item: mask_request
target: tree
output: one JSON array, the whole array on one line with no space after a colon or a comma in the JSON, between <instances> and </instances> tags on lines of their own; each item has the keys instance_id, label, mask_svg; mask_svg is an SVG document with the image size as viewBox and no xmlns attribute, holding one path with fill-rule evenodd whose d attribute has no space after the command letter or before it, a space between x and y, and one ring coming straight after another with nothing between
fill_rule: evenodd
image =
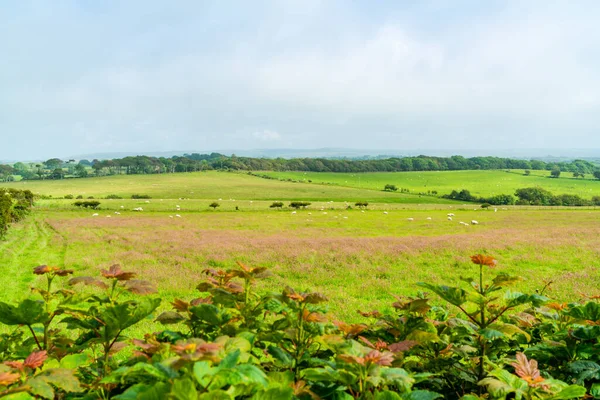
<instances>
[{"instance_id":1,"label":"tree","mask_svg":"<svg viewBox=\"0 0 600 400\"><path fill-rule=\"evenodd\" d=\"M398 189L395 185L391 184L386 184L384 188L384 191L397 191Z\"/></svg>"},{"instance_id":2,"label":"tree","mask_svg":"<svg viewBox=\"0 0 600 400\"><path fill-rule=\"evenodd\" d=\"M600 169L597 169L593 171L593 175L595 178L600 180Z\"/></svg>"},{"instance_id":3,"label":"tree","mask_svg":"<svg viewBox=\"0 0 600 400\"><path fill-rule=\"evenodd\" d=\"M276 201L274 202L268 207L273 208L277 208L281 209L282 208L284 203L280 201Z\"/></svg>"},{"instance_id":4,"label":"tree","mask_svg":"<svg viewBox=\"0 0 600 400\"><path fill-rule=\"evenodd\" d=\"M62 167L63 161L57 158L53 158L48 160L44 163L48 169L54 170L54 169Z\"/></svg>"},{"instance_id":5,"label":"tree","mask_svg":"<svg viewBox=\"0 0 600 400\"><path fill-rule=\"evenodd\" d=\"M355 206L361 208L361 209L363 208L367 208L369 204L368 202L364 201L359 201L355 203Z\"/></svg>"},{"instance_id":6,"label":"tree","mask_svg":"<svg viewBox=\"0 0 600 400\"><path fill-rule=\"evenodd\" d=\"M212 210L217 210L215 209L221 205L217 202L213 202L208 206L211 207L214 209Z\"/></svg>"},{"instance_id":7,"label":"tree","mask_svg":"<svg viewBox=\"0 0 600 400\"><path fill-rule=\"evenodd\" d=\"M525 176L529 176L531 173L531 171L529 170L525 170L524 173Z\"/></svg>"},{"instance_id":8,"label":"tree","mask_svg":"<svg viewBox=\"0 0 600 400\"><path fill-rule=\"evenodd\" d=\"M88 173L87 169L82 163L75 165L74 169L75 175L77 175L79 177L87 177Z\"/></svg>"},{"instance_id":9,"label":"tree","mask_svg":"<svg viewBox=\"0 0 600 400\"><path fill-rule=\"evenodd\" d=\"M555 168L554 167L550 173L550 176L553 178L558 178L560 176L561 172L560 168L556 167Z\"/></svg>"},{"instance_id":10,"label":"tree","mask_svg":"<svg viewBox=\"0 0 600 400\"><path fill-rule=\"evenodd\" d=\"M302 208L304 208L303 209L312 204L310 202L302 201L294 201L289 204L290 209L291 208L297 209Z\"/></svg>"}]
</instances>

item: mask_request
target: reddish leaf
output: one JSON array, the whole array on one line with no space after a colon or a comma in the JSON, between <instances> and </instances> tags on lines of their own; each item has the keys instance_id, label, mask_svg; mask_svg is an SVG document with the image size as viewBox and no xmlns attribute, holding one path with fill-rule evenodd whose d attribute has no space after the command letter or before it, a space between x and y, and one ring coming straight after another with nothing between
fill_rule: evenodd
<instances>
[{"instance_id":1,"label":"reddish leaf","mask_svg":"<svg viewBox=\"0 0 600 400\"><path fill-rule=\"evenodd\" d=\"M147 294L156 293L157 291L155 287L149 282L144 280L131 280L126 283L125 289L133 293L143 295Z\"/></svg>"},{"instance_id":2,"label":"reddish leaf","mask_svg":"<svg viewBox=\"0 0 600 400\"><path fill-rule=\"evenodd\" d=\"M538 364L536 360L528 360L524 353L517 353L516 357L517 361L510 364L515 368L515 372L518 376L526 381L531 387L545 380L540 376L540 372L538 368Z\"/></svg>"},{"instance_id":3,"label":"reddish leaf","mask_svg":"<svg viewBox=\"0 0 600 400\"><path fill-rule=\"evenodd\" d=\"M124 281L129 280L135 277L136 273L132 272L128 272L122 271L120 264L116 264L111 266L108 270L101 270L101 274L106 278L110 279L115 278L120 281Z\"/></svg>"},{"instance_id":4,"label":"reddish leaf","mask_svg":"<svg viewBox=\"0 0 600 400\"><path fill-rule=\"evenodd\" d=\"M60 269L55 272L56 275L61 276L66 276L74 273L74 270L70 269Z\"/></svg>"},{"instance_id":5,"label":"reddish leaf","mask_svg":"<svg viewBox=\"0 0 600 400\"><path fill-rule=\"evenodd\" d=\"M180 299L175 299L171 304L175 310L182 312L183 312L187 311L190 305L190 304Z\"/></svg>"},{"instance_id":6,"label":"reddish leaf","mask_svg":"<svg viewBox=\"0 0 600 400\"><path fill-rule=\"evenodd\" d=\"M99 287L103 289L107 289L108 285L105 283L92 277L88 276L83 276L79 277L71 278L68 282L69 285L75 285L81 283L85 285L91 286L95 286Z\"/></svg>"},{"instance_id":7,"label":"reddish leaf","mask_svg":"<svg viewBox=\"0 0 600 400\"><path fill-rule=\"evenodd\" d=\"M480 254L475 255L471 256L471 261L475 264L480 265L484 265L492 267L496 266L496 261L493 257Z\"/></svg>"},{"instance_id":8,"label":"reddish leaf","mask_svg":"<svg viewBox=\"0 0 600 400\"><path fill-rule=\"evenodd\" d=\"M20 379L20 374L8 372L4 372L0 373L0 386L8 386L16 382Z\"/></svg>"},{"instance_id":9,"label":"reddish leaf","mask_svg":"<svg viewBox=\"0 0 600 400\"><path fill-rule=\"evenodd\" d=\"M389 350L395 353L399 352L403 352L408 350L413 347L419 344L419 342L410 340L407 340L392 344L391 343L388 347Z\"/></svg>"},{"instance_id":10,"label":"reddish leaf","mask_svg":"<svg viewBox=\"0 0 600 400\"><path fill-rule=\"evenodd\" d=\"M53 271L53 267L52 267L45 265L39 265L33 269L34 274L41 275L45 274L49 272Z\"/></svg>"},{"instance_id":11,"label":"reddish leaf","mask_svg":"<svg viewBox=\"0 0 600 400\"><path fill-rule=\"evenodd\" d=\"M48 353L44 350L40 351L35 351L30 354L25 360L24 362L24 366L33 369L35 369L43 365L44 361L48 358L47 354Z\"/></svg>"}]
</instances>

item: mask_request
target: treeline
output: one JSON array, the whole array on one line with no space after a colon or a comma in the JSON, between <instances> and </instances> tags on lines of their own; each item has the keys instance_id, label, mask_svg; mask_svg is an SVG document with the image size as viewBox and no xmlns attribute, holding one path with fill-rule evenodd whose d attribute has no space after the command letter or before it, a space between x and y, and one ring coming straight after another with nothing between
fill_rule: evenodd
<instances>
[{"instance_id":1,"label":"treeline","mask_svg":"<svg viewBox=\"0 0 600 400\"><path fill-rule=\"evenodd\" d=\"M481 197L473 196L469 191L465 189L458 191L454 190L449 194L441 196L444 198L468 202L472 202L493 205L527 205L550 206L600 206L600 196L594 196L591 200L583 198L577 195L569 194L563 194L555 195L545 189L538 187L525 188L517 189L515 193L516 198L509 194L501 194L489 197Z\"/></svg>"},{"instance_id":2,"label":"treeline","mask_svg":"<svg viewBox=\"0 0 600 400\"><path fill-rule=\"evenodd\" d=\"M0 239L3 239L11 223L17 222L25 217L29 212L33 204L34 195L31 191L27 190L5 189L0 187Z\"/></svg>"},{"instance_id":3,"label":"treeline","mask_svg":"<svg viewBox=\"0 0 600 400\"><path fill-rule=\"evenodd\" d=\"M577 160L569 162L546 162L538 160L522 160L494 157L478 157L466 158L461 156L443 157L424 156L396 158L360 160L314 158L274 159L227 156L218 153L204 154L193 153L169 158L162 157L136 156L105 160L71 160L65 161L55 158L42 163L17 163L11 166L7 165L0 165L0 180L10 180L13 175L20 175L24 179L61 179L65 177L85 177L91 174L96 176L126 174L153 174L202 171L209 170L275 171L337 172L341 173L421 171L480 170L514 169L560 171L575 173L580 176L597 172L600 177L599 166L584 160Z\"/></svg>"}]
</instances>

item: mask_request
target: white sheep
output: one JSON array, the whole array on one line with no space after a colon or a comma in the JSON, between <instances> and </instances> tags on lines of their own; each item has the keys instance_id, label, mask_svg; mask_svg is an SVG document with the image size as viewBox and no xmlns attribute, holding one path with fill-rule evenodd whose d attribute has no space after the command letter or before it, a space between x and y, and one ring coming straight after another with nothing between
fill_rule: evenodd
<instances>
[{"instance_id":1,"label":"white sheep","mask_svg":"<svg viewBox=\"0 0 600 400\"><path fill-rule=\"evenodd\" d=\"M450 221L452 221L452 217L450 216L449 216L446 218Z\"/></svg>"},{"instance_id":2,"label":"white sheep","mask_svg":"<svg viewBox=\"0 0 600 400\"><path fill-rule=\"evenodd\" d=\"M137 207L132 210L134 211L139 211L139 212L143 211L143 208L141 207Z\"/></svg>"},{"instance_id":3,"label":"white sheep","mask_svg":"<svg viewBox=\"0 0 600 400\"><path fill-rule=\"evenodd\" d=\"M471 223L473 225L477 225L478 223L478 221L474 220L472 220Z\"/></svg>"},{"instance_id":4,"label":"white sheep","mask_svg":"<svg viewBox=\"0 0 600 400\"><path fill-rule=\"evenodd\" d=\"M432 218L430 217L425 218L428 220L432 220Z\"/></svg>"},{"instance_id":5,"label":"white sheep","mask_svg":"<svg viewBox=\"0 0 600 400\"><path fill-rule=\"evenodd\" d=\"M292 211L291 214L296 214L296 211Z\"/></svg>"},{"instance_id":6,"label":"white sheep","mask_svg":"<svg viewBox=\"0 0 600 400\"><path fill-rule=\"evenodd\" d=\"M388 213L389 212L385 211L382 213L387 215Z\"/></svg>"},{"instance_id":7,"label":"white sheep","mask_svg":"<svg viewBox=\"0 0 600 400\"><path fill-rule=\"evenodd\" d=\"M414 218L407 218L408 221L414 221Z\"/></svg>"},{"instance_id":8,"label":"white sheep","mask_svg":"<svg viewBox=\"0 0 600 400\"><path fill-rule=\"evenodd\" d=\"M95 217L99 215L98 213L95 213L91 216Z\"/></svg>"},{"instance_id":9,"label":"white sheep","mask_svg":"<svg viewBox=\"0 0 600 400\"><path fill-rule=\"evenodd\" d=\"M116 215L120 215L120 212L116 211L115 212Z\"/></svg>"},{"instance_id":10,"label":"white sheep","mask_svg":"<svg viewBox=\"0 0 600 400\"><path fill-rule=\"evenodd\" d=\"M151 201L147 200L144 202L149 204L150 202Z\"/></svg>"},{"instance_id":11,"label":"white sheep","mask_svg":"<svg viewBox=\"0 0 600 400\"><path fill-rule=\"evenodd\" d=\"M453 213L448 213L447 215L448 217L452 217L456 215Z\"/></svg>"},{"instance_id":12,"label":"white sheep","mask_svg":"<svg viewBox=\"0 0 600 400\"><path fill-rule=\"evenodd\" d=\"M177 214L176 213L175 217L181 218L181 215Z\"/></svg>"}]
</instances>

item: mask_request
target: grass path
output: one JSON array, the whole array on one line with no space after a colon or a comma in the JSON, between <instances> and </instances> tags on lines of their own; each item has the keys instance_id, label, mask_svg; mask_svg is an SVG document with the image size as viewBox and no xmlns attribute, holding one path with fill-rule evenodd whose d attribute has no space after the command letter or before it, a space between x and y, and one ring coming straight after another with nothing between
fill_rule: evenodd
<instances>
[{"instance_id":1,"label":"grass path","mask_svg":"<svg viewBox=\"0 0 600 400\"><path fill-rule=\"evenodd\" d=\"M1 270L0 281L2 288L1 300L9 300L15 298L22 298L24 293L28 293L31 285L36 277L32 273L33 267L42 264L63 265L67 248L66 239L55 231L47 224L42 215L34 213L20 223L12 226L5 241L0 243L0 266Z\"/></svg>"}]
</instances>

